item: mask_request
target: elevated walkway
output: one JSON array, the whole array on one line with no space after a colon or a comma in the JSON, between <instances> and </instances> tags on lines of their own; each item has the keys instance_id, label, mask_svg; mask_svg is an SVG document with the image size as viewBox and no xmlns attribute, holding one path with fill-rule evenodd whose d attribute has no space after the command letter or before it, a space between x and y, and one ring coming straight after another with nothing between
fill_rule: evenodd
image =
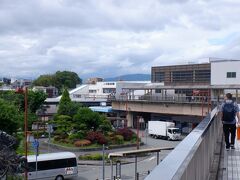
<instances>
[{"instance_id":1,"label":"elevated walkway","mask_svg":"<svg viewBox=\"0 0 240 180\"><path fill-rule=\"evenodd\" d=\"M153 170L144 180L159 180L159 177L164 177L163 180L203 180L214 179L217 177L219 160L219 150L221 147L223 137L221 120L217 108L215 108L182 142L156 167Z\"/></svg>"},{"instance_id":2,"label":"elevated walkway","mask_svg":"<svg viewBox=\"0 0 240 180\"><path fill-rule=\"evenodd\" d=\"M144 180L158 180L162 176L164 180L231 180L240 180L240 141L236 139L235 150L230 149L229 151L226 150L223 136L222 125L221 119L218 112L217 106L207 117L181 142L152 172Z\"/></svg>"},{"instance_id":3,"label":"elevated walkway","mask_svg":"<svg viewBox=\"0 0 240 180\"><path fill-rule=\"evenodd\" d=\"M218 180L239 180L240 178L240 141L238 140L237 140L235 145L236 149L234 150L232 150L226 151L224 145L222 147L222 153L221 164L219 169Z\"/></svg>"},{"instance_id":4,"label":"elevated walkway","mask_svg":"<svg viewBox=\"0 0 240 180\"><path fill-rule=\"evenodd\" d=\"M192 102L184 101L180 102L174 101L160 101L156 102L152 101L137 100L135 100L130 101L112 101L112 106L113 110L123 111L134 112L142 112L151 113L168 114L177 115L198 116L204 116L208 114L211 110L211 104L207 102Z\"/></svg>"}]
</instances>

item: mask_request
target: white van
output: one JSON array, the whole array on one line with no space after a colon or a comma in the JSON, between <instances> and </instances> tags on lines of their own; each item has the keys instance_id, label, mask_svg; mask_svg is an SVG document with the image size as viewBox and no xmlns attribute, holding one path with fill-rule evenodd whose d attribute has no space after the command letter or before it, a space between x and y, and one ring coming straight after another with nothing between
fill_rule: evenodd
<instances>
[{"instance_id":1,"label":"white van","mask_svg":"<svg viewBox=\"0 0 240 180\"><path fill-rule=\"evenodd\" d=\"M36 161L36 157L35 155L31 155L27 157L28 165L28 178L29 180L34 179L49 179L54 180L52 179L59 180L63 180L66 178L78 177L78 169L76 156L74 153L68 152L58 152L60 153L56 153L40 154L37 158L37 164ZM37 170L36 172L36 168L37 166Z\"/></svg>"}]
</instances>

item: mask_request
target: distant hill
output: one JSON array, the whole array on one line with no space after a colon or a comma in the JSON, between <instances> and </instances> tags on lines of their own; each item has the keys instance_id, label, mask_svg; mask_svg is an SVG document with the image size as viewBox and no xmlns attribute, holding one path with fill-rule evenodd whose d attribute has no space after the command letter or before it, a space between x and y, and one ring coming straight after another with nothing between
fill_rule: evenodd
<instances>
[{"instance_id":1,"label":"distant hill","mask_svg":"<svg viewBox=\"0 0 240 180\"><path fill-rule=\"evenodd\" d=\"M110 78L104 78L104 81L121 81L119 80L126 81L150 81L151 79L151 75L149 74L127 74L129 75L124 75L116 77Z\"/></svg>"}]
</instances>

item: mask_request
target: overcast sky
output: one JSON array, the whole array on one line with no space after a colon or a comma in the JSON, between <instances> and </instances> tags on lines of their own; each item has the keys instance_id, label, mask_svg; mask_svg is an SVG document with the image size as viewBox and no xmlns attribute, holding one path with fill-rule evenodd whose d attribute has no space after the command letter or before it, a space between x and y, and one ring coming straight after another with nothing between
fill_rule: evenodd
<instances>
[{"instance_id":1,"label":"overcast sky","mask_svg":"<svg viewBox=\"0 0 240 180\"><path fill-rule=\"evenodd\" d=\"M76 72L83 78L96 76L107 77L137 73L150 73L152 66L179 64L191 62L201 62L206 61L208 57L213 57L233 59L240 59L240 0L234 0L13 0L0 0L0 76L17 77L30 77L34 78L42 74L51 74L58 70L67 70Z\"/></svg>"}]
</instances>

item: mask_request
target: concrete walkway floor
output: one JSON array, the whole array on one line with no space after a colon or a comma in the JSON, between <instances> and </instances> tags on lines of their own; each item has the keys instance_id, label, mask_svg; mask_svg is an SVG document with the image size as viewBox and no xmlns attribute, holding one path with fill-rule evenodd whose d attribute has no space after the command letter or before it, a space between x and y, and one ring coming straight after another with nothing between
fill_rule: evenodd
<instances>
[{"instance_id":1,"label":"concrete walkway floor","mask_svg":"<svg viewBox=\"0 0 240 180\"><path fill-rule=\"evenodd\" d=\"M235 146L236 149L231 149L227 151L225 148L225 146L223 146L223 161L222 165L223 165L222 169L222 173L220 177L217 179L222 180L240 180L240 141L236 139Z\"/></svg>"}]
</instances>

